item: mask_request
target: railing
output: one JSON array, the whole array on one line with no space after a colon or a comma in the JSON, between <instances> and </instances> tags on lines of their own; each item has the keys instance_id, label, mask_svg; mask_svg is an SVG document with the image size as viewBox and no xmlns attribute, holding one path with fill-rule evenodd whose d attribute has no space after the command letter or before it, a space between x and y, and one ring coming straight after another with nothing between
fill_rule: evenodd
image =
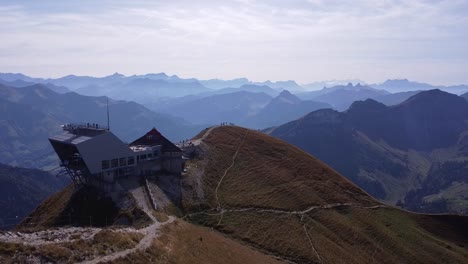
<instances>
[{"instance_id":1,"label":"railing","mask_svg":"<svg viewBox=\"0 0 468 264\"><path fill-rule=\"evenodd\" d=\"M150 204L153 209L153 210L157 210L157 205L155 201L154 197L150 189L149 183L147 179L145 179L145 188L148 194L148 197L150 201Z\"/></svg>"},{"instance_id":2,"label":"railing","mask_svg":"<svg viewBox=\"0 0 468 264\"><path fill-rule=\"evenodd\" d=\"M108 130L108 128L107 126L103 126L95 123L70 123L72 124L68 124L62 125L63 130L69 131L73 131L79 129L85 129L104 130Z\"/></svg>"}]
</instances>

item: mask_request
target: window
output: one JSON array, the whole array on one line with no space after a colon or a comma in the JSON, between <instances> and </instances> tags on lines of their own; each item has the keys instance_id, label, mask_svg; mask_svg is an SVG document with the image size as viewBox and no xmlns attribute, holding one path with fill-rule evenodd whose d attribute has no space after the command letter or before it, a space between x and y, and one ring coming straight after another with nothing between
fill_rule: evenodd
<instances>
[{"instance_id":1,"label":"window","mask_svg":"<svg viewBox=\"0 0 468 264\"><path fill-rule=\"evenodd\" d=\"M153 154L156 158L158 155L158 151L157 150L153 152Z\"/></svg>"},{"instance_id":2,"label":"window","mask_svg":"<svg viewBox=\"0 0 468 264\"><path fill-rule=\"evenodd\" d=\"M118 159L112 159L111 162L111 168L115 168L118 167Z\"/></svg>"},{"instance_id":3,"label":"window","mask_svg":"<svg viewBox=\"0 0 468 264\"><path fill-rule=\"evenodd\" d=\"M110 169L109 168L109 160L103 160L102 163L102 170Z\"/></svg>"},{"instance_id":4,"label":"window","mask_svg":"<svg viewBox=\"0 0 468 264\"><path fill-rule=\"evenodd\" d=\"M150 152L148 155L148 158L152 158L152 154Z\"/></svg>"},{"instance_id":5,"label":"window","mask_svg":"<svg viewBox=\"0 0 468 264\"><path fill-rule=\"evenodd\" d=\"M133 165L135 162L134 157L128 157L128 165Z\"/></svg>"},{"instance_id":6,"label":"window","mask_svg":"<svg viewBox=\"0 0 468 264\"><path fill-rule=\"evenodd\" d=\"M126 166L127 164L127 159L125 158L120 158L119 161L119 166Z\"/></svg>"},{"instance_id":7,"label":"window","mask_svg":"<svg viewBox=\"0 0 468 264\"><path fill-rule=\"evenodd\" d=\"M140 159L146 159L147 157L147 155L145 154L143 155L142 156L141 154Z\"/></svg>"}]
</instances>

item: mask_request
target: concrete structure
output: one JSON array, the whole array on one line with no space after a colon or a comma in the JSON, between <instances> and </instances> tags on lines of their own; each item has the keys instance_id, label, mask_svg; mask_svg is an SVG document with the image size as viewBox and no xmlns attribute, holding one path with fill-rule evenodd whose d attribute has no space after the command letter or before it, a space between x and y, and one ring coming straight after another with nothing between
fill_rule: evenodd
<instances>
[{"instance_id":1,"label":"concrete structure","mask_svg":"<svg viewBox=\"0 0 468 264\"><path fill-rule=\"evenodd\" d=\"M163 136L154 128L143 136L128 145L123 142L105 127L100 127L93 124L81 124L79 125L67 125L63 126L64 133L56 136L50 137L49 140L61 161L61 165L76 184L92 185L108 191L113 191L115 181L121 178L136 177L141 177L155 174L162 171L171 174L180 175L182 168L182 151Z\"/></svg>"}]
</instances>

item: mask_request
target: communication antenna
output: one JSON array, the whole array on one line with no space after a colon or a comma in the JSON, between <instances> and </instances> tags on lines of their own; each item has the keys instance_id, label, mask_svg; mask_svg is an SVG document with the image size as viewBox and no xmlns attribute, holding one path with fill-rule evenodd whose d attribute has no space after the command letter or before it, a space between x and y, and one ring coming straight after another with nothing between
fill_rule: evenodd
<instances>
[{"instance_id":1,"label":"communication antenna","mask_svg":"<svg viewBox=\"0 0 468 264\"><path fill-rule=\"evenodd\" d=\"M107 130L110 131L110 125L109 110L109 98L107 97L106 96L107 100Z\"/></svg>"}]
</instances>

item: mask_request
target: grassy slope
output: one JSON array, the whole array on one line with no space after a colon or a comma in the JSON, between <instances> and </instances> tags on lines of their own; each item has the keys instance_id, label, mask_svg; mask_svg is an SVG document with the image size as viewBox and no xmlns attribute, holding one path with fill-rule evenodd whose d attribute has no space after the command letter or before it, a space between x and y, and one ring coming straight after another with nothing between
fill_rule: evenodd
<instances>
[{"instance_id":1,"label":"grassy slope","mask_svg":"<svg viewBox=\"0 0 468 264\"><path fill-rule=\"evenodd\" d=\"M454 216L428 216L414 214L387 207L367 208L380 204L351 183L319 161L302 151L281 141L254 131L249 131L243 144L243 138L247 132L244 128L222 127L214 130L206 140L207 146L201 156L190 165L193 170L202 170L203 193L201 201L194 201L189 187L185 193L185 206L190 220L214 228L234 238L246 241L253 246L286 259L303 263L312 262L337 263L466 263L468 257L466 231L467 218ZM274 208L284 210L303 210L310 206L337 203L350 203L354 206L344 206L331 209L316 209L301 215L294 214L253 211L217 213L216 188L225 171L231 164L232 158L240 144L242 145L234 164L224 178L218 189L219 201L223 209L242 208ZM190 178L198 173L191 171L184 182L194 182ZM211 214L196 213L201 207Z\"/></svg>"},{"instance_id":2,"label":"grassy slope","mask_svg":"<svg viewBox=\"0 0 468 264\"><path fill-rule=\"evenodd\" d=\"M235 164L224 179L218 191L222 204L228 207L247 206L267 208L279 208L287 210L303 209L308 206L336 203L354 203L367 206L376 205L377 201L367 195L348 180L341 176L323 163L300 150L277 139L267 136L259 132L250 130L238 154ZM209 152L202 159L205 176L203 180L204 191L207 197L205 202L211 207L216 207L214 193L220 178L232 162L232 158L243 138L248 130L230 127L222 127L214 130L212 134L205 140L209 146Z\"/></svg>"},{"instance_id":3,"label":"grassy slope","mask_svg":"<svg viewBox=\"0 0 468 264\"><path fill-rule=\"evenodd\" d=\"M17 228L22 229L39 229L47 227L53 226L56 220L65 209L73 194L74 190L74 186L71 184L62 190L54 194L49 197L44 201L26 218L19 224Z\"/></svg>"},{"instance_id":4,"label":"grassy slope","mask_svg":"<svg viewBox=\"0 0 468 264\"><path fill-rule=\"evenodd\" d=\"M196 226L186 222L179 220L172 224L164 226L160 237L154 241L151 247L143 252L137 252L112 262L113 263L147 263L151 262L156 263L215 263L233 264L237 263L241 264L246 263L281 263L272 257L267 256L231 239L225 237L207 228Z\"/></svg>"},{"instance_id":5,"label":"grassy slope","mask_svg":"<svg viewBox=\"0 0 468 264\"><path fill-rule=\"evenodd\" d=\"M26 218L16 227L17 230L24 231L35 231L60 226L87 226L89 225L101 227L111 225L115 222L122 220L133 226L138 227L144 226L148 224L150 220L141 210L134 206L134 201L128 200L129 206L122 208L117 208L114 202L109 197L101 197L100 194L93 189L88 189L84 188L76 189L74 185L70 185L46 199Z\"/></svg>"}]
</instances>

